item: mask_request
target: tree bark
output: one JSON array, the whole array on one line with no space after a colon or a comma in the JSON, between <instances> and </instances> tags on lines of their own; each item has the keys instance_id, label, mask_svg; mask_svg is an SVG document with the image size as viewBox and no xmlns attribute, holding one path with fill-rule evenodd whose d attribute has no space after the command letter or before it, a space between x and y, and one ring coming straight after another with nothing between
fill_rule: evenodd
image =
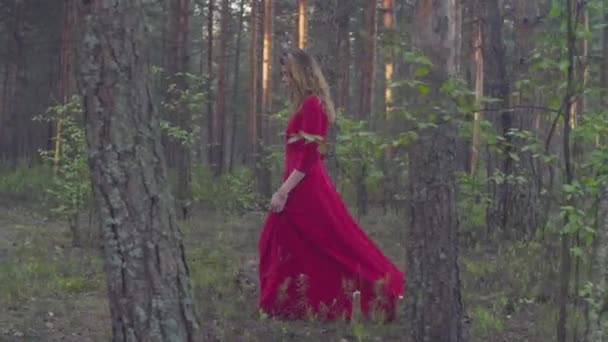
<instances>
[{"instance_id":1,"label":"tree bark","mask_svg":"<svg viewBox=\"0 0 608 342\"><path fill-rule=\"evenodd\" d=\"M167 69L170 78L176 85L178 90L185 91L188 87L185 73L188 72L189 64L189 51L190 11L189 0L178 0L170 3L169 52L167 59L168 64ZM185 219L190 216L189 210L192 196L191 191L191 152L190 147L175 141L171 141L168 145L168 151L169 155L175 155L177 174L177 204L180 211L180 217ZM175 116L173 120L179 128L188 132L191 130L192 122L192 117L188 108L178 106ZM171 98L170 101L178 100L176 98Z\"/></svg>"},{"instance_id":2,"label":"tree bark","mask_svg":"<svg viewBox=\"0 0 608 342\"><path fill-rule=\"evenodd\" d=\"M214 0L208 0L207 21L207 97L207 112L208 146L208 162L212 170L215 170L214 162L215 140L214 124L216 119L213 108L213 82L214 78L213 65L213 27L214 5Z\"/></svg>"},{"instance_id":3,"label":"tree bark","mask_svg":"<svg viewBox=\"0 0 608 342\"><path fill-rule=\"evenodd\" d=\"M73 68L73 29L75 24L76 14L75 12L76 8L74 0L65 0L63 8L63 29L61 34L60 53L60 67L61 67L58 91L59 100L63 104L67 104L70 100L72 88ZM62 128L63 121L59 119L56 124L54 138L54 171L57 172L58 167L61 156Z\"/></svg>"},{"instance_id":4,"label":"tree bark","mask_svg":"<svg viewBox=\"0 0 608 342\"><path fill-rule=\"evenodd\" d=\"M352 0L338 0L336 15L337 27L337 50L338 56L337 60L340 61L339 66L337 85L337 97L335 102L337 108L342 108L345 112L349 112L349 109L353 107L349 105L350 83L351 46L350 41L350 14L352 7Z\"/></svg>"},{"instance_id":5,"label":"tree bark","mask_svg":"<svg viewBox=\"0 0 608 342\"><path fill-rule=\"evenodd\" d=\"M298 0L298 47L305 50L307 41L307 28L308 24L307 19L307 0Z\"/></svg>"},{"instance_id":6,"label":"tree bark","mask_svg":"<svg viewBox=\"0 0 608 342\"><path fill-rule=\"evenodd\" d=\"M262 154L260 159L258 171L258 191L265 197L270 198L272 191L270 163L270 118L269 118L272 108L271 86L272 82L272 71L273 27L273 0L263 0L264 6L264 28L263 49L262 72L262 88L261 119L259 120L261 124L261 135L262 145L259 150Z\"/></svg>"},{"instance_id":7,"label":"tree bark","mask_svg":"<svg viewBox=\"0 0 608 342\"><path fill-rule=\"evenodd\" d=\"M19 140L19 134L17 106L18 102L16 101L18 92L21 85L20 76L23 72L24 67L23 63L24 59L24 16L25 2L22 0L13 0L10 9L11 17L7 22L7 27L9 34L7 41L7 47L8 57L5 66L3 89L0 105L0 147L0 159L16 160L20 157L19 148L22 144Z\"/></svg>"},{"instance_id":8,"label":"tree bark","mask_svg":"<svg viewBox=\"0 0 608 342\"><path fill-rule=\"evenodd\" d=\"M227 62L226 55L227 32L229 23L230 15L229 0L222 0L221 15L220 21L219 54L217 80L218 80L216 92L216 110L213 122L214 126L213 130L214 134L214 172L215 176L219 176L223 173L224 159L225 134L226 98L226 82L225 67Z\"/></svg>"},{"instance_id":9,"label":"tree bark","mask_svg":"<svg viewBox=\"0 0 608 342\"><path fill-rule=\"evenodd\" d=\"M484 67L484 78L483 83L484 93L489 97L499 100L501 102L485 104L486 115L503 138L506 143L500 153L487 153L487 172L488 178L492 178L496 172L495 168L506 176L511 175L513 166L512 159L509 155L511 151L509 132L512 126L512 119L510 111L501 111L500 108L507 108L509 103L509 85L506 68L506 52L503 34L503 19L498 0L481 1L481 14L483 19L482 23L485 33L482 38L482 50ZM487 233L489 234L493 227L501 227L505 229L511 205L512 193L512 184L504 182L498 184L491 181L488 185L491 200L487 212Z\"/></svg>"},{"instance_id":10,"label":"tree bark","mask_svg":"<svg viewBox=\"0 0 608 342\"><path fill-rule=\"evenodd\" d=\"M375 85L376 63L376 49L377 15L376 0L368 0L363 11L365 30L362 38L363 44L363 67L360 87L361 91L359 106L359 118L370 120L372 116L373 110Z\"/></svg>"},{"instance_id":11,"label":"tree bark","mask_svg":"<svg viewBox=\"0 0 608 342\"><path fill-rule=\"evenodd\" d=\"M258 81L258 53L258 12L259 4L258 0L251 0L250 36L250 43L249 58L250 66L249 99L249 117L248 124L250 155L250 163L257 171L258 151Z\"/></svg>"},{"instance_id":12,"label":"tree bark","mask_svg":"<svg viewBox=\"0 0 608 342\"><path fill-rule=\"evenodd\" d=\"M234 70L235 70L233 82L233 94L232 99L235 106L238 102L239 92L240 70L241 60L240 61L241 49L241 45L244 22L244 14L245 0L241 0L238 19L238 29L236 41L236 53ZM231 137L229 161L228 167L230 172L232 172L234 162L236 146L236 140L238 121L236 105L233 111L232 118L231 125L232 123Z\"/></svg>"},{"instance_id":13,"label":"tree bark","mask_svg":"<svg viewBox=\"0 0 608 342\"><path fill-rule=\"evenodd\" d=\"M481 100L484 95L484 65L483 42L484 30L486 18L482 14L483 0L475 0L473 4L474 18L474 28L472 32L472 64L474 65L475 75L474 79L475 101L477 107L481 107ZM471 141L469 159L469 174L474 175L476 170L479 157L480 143L480 130L481 112L476 110L473 114L472 136Z\"/></svg>"},{"instance_id":14,"label":"tree bark","mask_svg":"<svg viewBox=\"0 0 608 342\"><path fill-rule=\"evenodd\" d=\"M148 78L149 68L144 45L147 41L141 0L99 0L95 1L82 1L83 25L79 57L79 80L85 116L90 172L103 239L113 337L113 341L199 341L201 338L194 308L189 273L186 263L183 246L176 222L172 198L167 188L166 170L158 115L152 103Z\"/></svg>"},{"instance_id":15,"label":"tree bark","mask_svg":"<svg viewBox=\"0 0 608 342\"><path fill-rule=\"evenodd\" d=\"M460 292L460 281L458 261L459 247L456 205L456 185L455 174L457 161L454 156L456 141L454 122L439 119L435 122L439 127L421 130L418 138L409 151L409 224L406 241L407 263L409 278L409 294L406 298L406 318L409 341L424 342L431 341L454 342L463 341L463 328L462 323L463 309ZM432 106L433 100L440 98L439 88L450 76L457 76L459 69L458 61L460 41L461 15L457 0L442 1L420 0L415 10L416 26L414 37L415 44L433 63L434 67L426 78L432 90L421 100L421 105Z\"/></svg>"}]
</instances>

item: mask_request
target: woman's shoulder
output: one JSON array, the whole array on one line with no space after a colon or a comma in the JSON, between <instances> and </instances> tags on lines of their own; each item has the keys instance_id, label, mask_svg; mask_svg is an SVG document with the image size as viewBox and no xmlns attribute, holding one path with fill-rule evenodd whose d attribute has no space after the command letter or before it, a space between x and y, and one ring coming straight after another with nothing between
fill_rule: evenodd
<instances>
[{"instance_id":1,"label":"woman's shoulder","mask_svg":"<svg viewBox=\"0 0 608 342\"><path fill-rule=\"evenodd\" d=\"M307 95L302 101L299 112L302 114L313 113L324 113L323 104L321 98L316 95Z\"/></svg>"}]
</instances>

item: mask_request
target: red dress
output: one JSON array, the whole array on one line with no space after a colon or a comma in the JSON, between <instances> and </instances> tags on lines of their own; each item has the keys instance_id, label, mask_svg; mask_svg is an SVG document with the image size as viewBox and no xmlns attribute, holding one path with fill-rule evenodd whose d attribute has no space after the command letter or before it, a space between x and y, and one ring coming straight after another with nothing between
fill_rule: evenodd
<instances>
[{"instance_id":1,"label":"red dress","mask_svg":"<svg viewBox=\"0 0 608 342\"><path fill-rule=\"evenodd\" d=\"M329 120L318 97L310 96L304 100L301 110L293 115L287 126L284 180L295 168L307 174L291 192L283 211L279 213L269 212L258 242L258 249L260 257L259 274L261 290L258 304L261 309L271 316L296 319L312 314L319 319L351 318L354 294L358 292L361 311L366 316L373 312L382 314L389 319L394 318L396 301L403 293L404 281L402 272L385 256L353 219L326 171L317 143L304 139L292 140L294 134L304 133L325 138Z\"/></svg>"}]
</instances>

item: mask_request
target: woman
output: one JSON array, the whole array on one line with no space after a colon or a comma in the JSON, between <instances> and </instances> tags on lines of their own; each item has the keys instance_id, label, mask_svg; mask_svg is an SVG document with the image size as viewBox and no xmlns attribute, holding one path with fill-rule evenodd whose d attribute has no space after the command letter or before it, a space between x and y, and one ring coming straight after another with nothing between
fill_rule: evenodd
<instances>
[{"instance_id":1,"label":"woman","mask_svg":"<svg viewBox=\"0 0 608 342\"><path fill-rule=\"evenodd\" d=\"M326 82L315 60L302 50L296 50L281 57L283 79L291 96L291 115L286 131L286 147L283 183L271 198L271 210L264 225L258 244L260 259L259 273L261 289L259 300L259 307L271 316L296 319L311 315L321 319L351 318L354 306L367 316L374 312L392 320L394 316L396 302L403 292L403 275L382 253L354 221L329 177L324 166L320 148L323 144L329 123L335 121L335 113Z\"/></svg>"}]
</instances>

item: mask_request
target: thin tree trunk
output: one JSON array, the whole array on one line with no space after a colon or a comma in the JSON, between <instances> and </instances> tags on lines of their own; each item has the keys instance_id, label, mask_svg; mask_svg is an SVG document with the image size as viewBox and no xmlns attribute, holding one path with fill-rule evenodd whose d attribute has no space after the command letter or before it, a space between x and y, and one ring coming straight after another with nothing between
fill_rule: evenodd
<instances>
[{"instance_id":1,"label":"thin tree trunk","mask_svg":"<svg viewBox=\"0 0 608 342\"><path fill-rule=\"evenodd\" d=\"M458 234L459 228L456 209L456 183L455 174L457 167L454 155L456 143L456 130L453 121L436 121L438 127L422 130L409 151L409 223L406 243L409 294L406 298L407 341L428 342L434 341L453 342L463 341L463 309L460 292L460 279L458 261L459 249ZM454 0L443 1L421 0L416 5L414 43L432 61L434 66L426 78L432 90L420 99L420 105L432 108L436 103L434 99L440 98L439 88L443 82L459 73L459 51L461 35L461 14L458 2Z\"/></svg>"},{"instance_id":2,"label":"thin tree trunk","mask_svg":"<svg viewBox=\"0 0 608 342\"><path fill-rule=\"evenodd\" d=\"M75 12L76 8L74 0L64 0L63 16L63 28L61 36L60 57L60 64L61 68L58 93L59 100L62 104L66 104L70 101L70 97L72 89L73 65L73 32L76 16ZM56 122L54 138L54 171L57 172L61 155L62 129L63 120L60 119Z\"/></svg>"},{"instance_id":3,"label":"thin tree trunk","mask_svg":"<svg viewBox=\"0 0 608 342\"><path fill-rule=\"evenodd\" d=\"M22 0L12 0L11 12L12 18L9 19L7 24L9 35L7 42L8 61L5 66L5 76L3 90L2 103L0 103L0 146L3 146L0 155L3 159L16 160L20 157L19 148L20 144L18 130L17 102L16 100L20 85L19 76L23 71L23 64L24 58L23 54L24 46L23 38L24 32L24 14L25 2Z\"/></svg>"},{"instance_id":4,"label":"thin tree trunk","mask_svg":"<svg viewBox=\"0 0 608 342\"><path fill-rule=\"evenodd\" d=\"M272 74L272 60L273 38L273 0L263 0L264 6L264 30L263 49L262 72L262 86L261 122L261 135L262 145L259 151L262 153L259 164L258 183L258 191L264 196L269 198L271 195L271 174L269 162L270 132L270 122L269 118L272 108L271 94Z\"/></svg>"},{"instance_id":5,"label":"thin tree trunk","mask_svg":"<svg viewBox=\"0 0 608 342\"><path fill-rule=\"evenodd\" d=\"M350 14L352 7L352 0L338 0L336 15L337 26L337 47L336 47L338 55L337 62L340 69L337 84L338 89L336 103L337 108L341 108L348 112L351 107L349 104L350 72L351 56L350 33Z\"/></svg>"},{"instance_id":6,"label":"thin tree trunk","mask_svg":"<svg viewBox=\"0 0 608 342\"><path fill-rule=\"evenodd\" d=\"M82 3L83 14L82 43L79 49L79 78L86 122L86 131L91 179L104 243L105 262L112 327L113 341L200 341L201 337L194 308L189 274L174 212L173 200L167 187L166 170L158 115L152 102L149 75L149 63L144 45L147 41L141 0L99 0Z\"/></svg>"},{"instance_id":7,"label":"thin tree trunk","mask_svg":"<svg viewBox=\"0 0 608 342\"><path fill-rule=\"evenodd\" d=\"M565 104L563 137L563 149L565 168L565 184L571 185L573 181L573 173L571 157L570 137L571 123L571 116L573 109L573 102L572 97L575 93L576 86L574 77L575 69L575 50L576 38L574 28L576 18L573 15L574 10L572 0L566 0L568 60L566 94L564 98ZM561 240L560 281L559 306L559 315L557 325L557 342L566 342L567 336L568 312L568 307L570 291L571 265L572 262L570 252L571 238L570 234L561 234ZM564 217L564 227L569 223L569 217L566 213ZM569 199L566 205L573 205Z\"/></svg>"},{"instance_id":8,"label":"thin tree trunk","mask_svg":"<svg viewBox=\"0 0 608 342\"><path fill-rule=\"evenodd\" d=\"M235 104L235 108L233 109L232 120L231 142L230 145L229 168L229 172L232 172L235 154L237 129L238 118L236 114L238 110L237 106L239 93L240 70L241 60L240 62L241 47L242 35L244 23L244 14L245 0L241 0L240 5L238 21L238 29L236 41L235 72L233 82L233 104Z\"/></svg>"},{"instance_id":9,"label":"thin tree trunk","mask_svg":"<svg viewBox=\"0 0 608 342\"><path fill-rule=\"evenodd\" d=\"M251 0L250 36L250 49L249 53L250 65L249 114L248 126L250 153L250 163L257 171L258 151L258 82L258 60L257 56L258 46L258 15L259 4L258 0Z\"/></svg>"},{"instance_id":10,"label":"thin tree trunk","mask_svg":"<svg viewBox=\"0 0 608 342\"><path fill-rule=\"evenodd\" d=\"M393 93L391 84L393 80L394 66L394 40L392 36L394 33L393 0L383 0L383 26L386 44L384 48L386 52L384 69L385 73L384 104L385 114L385 129L387 133L392 135L395 131L395 121L393 115ZM388 206L393 204L393 200L395 196L395 191L398 186L393 163L394 153L392 144L387 144L384 155L384 159L381 163L382 170L384 174L383 181L383 203L384 211L388 212Z\"/></svg>"},{"instance_id":11,"label":"thin tree trunk","mask_svg":"<svg viewBox=\"0 0 608 342\"><path fill-rule=\"evenodd\" d=\"M473 2L474 12L474 24L472 44L472 60L475 72L475 80L474 84L475 94L475 103L479 109L481 105L481 100L484 95L484 68L483 39L485 23L485 19L482 15L482 4L479 0ZM480 130L481 112L476 110L473 114L473 122L472 137L470 149L469 170L469 175L474 175L476 170L479 157L480 143Z\"/></svg>"},{"instance_id":12,"label":"thin tree trunk","mask_svg":"<svg viewBox=\"0 0 608 342\"><path fill-rule=\"evenodd\" d=\"M214 173L216 177L223 173L224 157L225 128L226 105L225 66L227 62L226 57L226 50L228 23L230 17L229 0L222 0L221 15L220 19L221 23L219 41L218 72L217 76L218 82L217 84L216 109L214 124L214 149L215 153L214 158Z\"/></svg>"},{"instance_id":13,"label":"thin tree trunk","mask_svg":"<svg viewBox=\"0 0 608 342\"><path fill-rule=\"evenodd\" d=\"M390 122L393 103L393 94L391 85L393 78L394 71L393 50L389 45L389 50L388 54L385 58L385 110L387 118ZM383 21L385 33L388 35L392 34L394 28L393 7L392 0L383 0ZM388 43L392 45L392 38Z\"/></svg>"},{"instance_id":14,"label":"thin tree trunk","mask_svg":"<svg viewBox=\"0 0 608 342\"><path fill-rule=\"evenodd\" d=\"M208 0L207 21L207 100L207 111L208 145L208 162L212 170L215 170L215 163L214 156L215 146L214 144L216 140L214 130L216 118L213 108L213 82L214 78L213 67L213 24L214 4L214 0Z\"/></svg>"},{"instance_id":15,"label":"thin tree trunk","mask_svg":"<svg viewBox=\"0 0 608 342\"><path fill-rule=\"evenodd\" d=\"M501 112L500 108L507 108L509 103L509 83L507 78L506 53L503 31L503 20L498 0L490 0L481 2L482 8L481 14L483 18L485 33L482 38L482 49L484 68L484 76L483 85L485 94L500 101L484 105L487 116L493 124L495 128L507 143L503 148L502 152L487 154L487 176L490 180L495 173L494 164L502 174L507 176L512 174L512 159L509 155L511 151L509 134L512 124L511 112L507 111ZM487 235L491 233L492 227L505 227L512 193L511 186L508 182L497 183L489 182L488 186L491 199L486 215Z\"/></svg>"},{"instance_id":16,"label":"thin tree trunk","mask_svg":"<svg viewBox=\"0 0 608 342\"><path fill-rule=\"evenodd\" d=\"M376 0L370 0L365 2L366 5L363 12L365 29L362 39L363 41L363 67L361 81L361 95L359 105L359 118L371 120L373 110L375 85L376 63L376 49L377 15Z\"/></svg>"},{"instance_id":17,"label":"thin tree trunk","mask_svg":"<svg viewBox=\"0 0 608 342\"><path fill-rule=\"evenodd\" d=\"M307 0L298 0L298 47L305 50L307 41L307 28L308 24L307 19Z\"/></svg>"},{"instance_id":18,"label":"thin tree trunk","mask_svg":"<svg viewBox=\"0 0 608 342\"><path fill-rule=\"evenodd\" d=\"M178 89L182 90L186 90L188 86L184 73L188 72L189 64L189 47L190 11L189 0L180 0L171 3L172 7L171 19L173 24L171 29L172 37L171 51L169 59L169 72L171 77L175 79ZM190 208L192 196L191 189L191 151L189 146L177 143L173 143L176 153L177 181L177 204L180 211L180 217L184 219L188 218L190 214ZM189 131L192 124L192 118L189 109L180 107L177 113L177 126L184 130Z\"/></svg>"}]
</instances>

